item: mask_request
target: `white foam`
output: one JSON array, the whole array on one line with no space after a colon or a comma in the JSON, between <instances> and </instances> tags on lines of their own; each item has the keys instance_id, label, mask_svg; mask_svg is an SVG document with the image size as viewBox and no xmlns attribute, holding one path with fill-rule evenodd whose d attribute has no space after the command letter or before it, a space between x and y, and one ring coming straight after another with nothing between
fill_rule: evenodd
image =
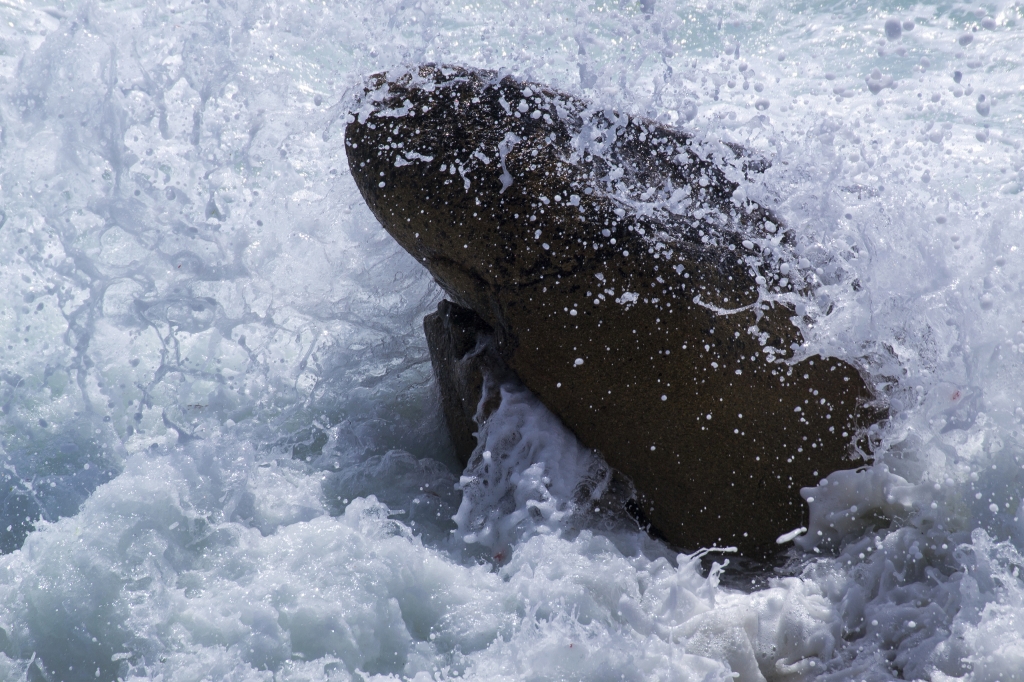
<instances>
[{"instance_id":1,"label":"white foam","mask_svg":"<svg viewBox=\"0 0 1024 682\"><path fill-rule=\"evenodd\" d=\"M789 579L766 591L746 595L718 588L719 567L703 578L697 557L679 556L677 568L667 560L623 555L610 540L584 530L570 540L555 532L522 533L510 560L496 573L486 564L459 565L446 552L428 547L373 496L350 501L341 517L331 517L317 492L249 452L233 452L227 468L204 447L188 447L166 455L135 455L118 478L96 490L78 515L55 522L32 534L23 548L5 559L0 615L8 652L36 651L40 667L52 675L75 674L68 666L97 666L104 677L173 675L177 679L200 679L211 672L257 678L259 669L344 679L353 671L410 677L441 670L473 677L588 676L610 671L634 680L665 673L683 679L729 679L729 669L750 680L764 679L761 672L819 665L831 655L838 623L814 583ZM246 517L245 505L222 503L247 497L287 499L291 515L276 511L274 531ZM40 617L48 623L49 639L36 635ZM508 393L509 412L525 412ZM554 483L553 494L569 494Z\"/></svg>"},{"instance_id":2,"label":"white foam","mask_svg":"<svg viewBox=\"0 0 1024 682\"><path fill-rule=\"evenodd\" d=\"M850 8L847 16L768 3L693 10L671 2L511 5L504 3L138 4L115 1L55 7L15 2L0 6L0 288L8 305L0 311L0 512L0 679L107 679L134 674L166 679L346 679L363 678L707 679L1013 679L1021 670L1024 420L1023 243L1019 7L991 6L986 13L937 6ZM893 420L870 434L876 457L860 471L820 473L830 483L803 491L812 513L784 576L740 573L734 563L702 576L697 557L678 556L580 502L578 483L603 481L600 465L525 392L508 387L505 407L482 431L493 469L475 460L464 499L436 407L419 320L440 296L427 275L378 228L348 176L341 139L349 105L365 74L429 61L499 68L594 100L595 109L687 126L702 150L739 142L773 162L735 198L770 204L783 220L794 253L780 247L780 231L749 240L816 287L806 301L765 278L765 295L795 302L807 344L796 355L824 353L859 364L891 410ZM478 482L499 470L507 478L485 493Z\"/></svg>"},{"instance_id":3,"label":"white foam","mask_svg":"<svg viewBox=\"0 0 1024 682\"><path fill-rule=\"evenodd\" d=\"M478 443L460 481L462 500L454 519L458 527L457 535L467 544L479 544L487 548L499 563L511 556L514 546L537 534L561 535L587 525L588 520L602 517L615 528L637 528L621 510L633 491L616 489L611 468L598 456L583 446L529 390L513 379L499 385L500 405L486 420L482 420L483 397L476 417L482 421L477 437ZM484 397L496 390L488 385L497 380L488 375L485 379Z\"/></svg>"}]
</instances>

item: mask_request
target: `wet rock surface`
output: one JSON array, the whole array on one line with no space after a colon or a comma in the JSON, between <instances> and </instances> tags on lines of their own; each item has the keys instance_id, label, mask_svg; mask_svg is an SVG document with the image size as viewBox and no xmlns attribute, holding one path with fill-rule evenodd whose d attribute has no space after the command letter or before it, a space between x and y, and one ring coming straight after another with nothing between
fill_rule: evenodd
<instances>
[{"instance_id":1,"label":"wet rock surface","mask_svg":"<svg viewBox=\"0 0 1024 682\"><path fill-rule=\"evenodd\" d=\"M586 444L634 481L643 513L671 542L683 548L735 545L750 556L771 554L779 536L806 523L806 507L798 492L832 471L858 465L850 456L853 439L879 414L867 405L871 396L857 370L840 359L813 357L791 365L792 348L802 342L791 308L771 296L808 287L796 267L781 275L774 265L787 248L783 228L771 212L743 197L743 179L765 167L739 148L701 143L677 130L603 109L539 85L484 71L426 65L396 78L374 77L346 129L346 146L352 174L372 211L395 239L426 266L455 303L476 313L493 335L497 356ZM436 330L431 348L456 449L465 449L466 379L443 369L467 352L450 330Z\"/></svg>"},{"instance_id":2,"label":"wet rock surface","mask_svg":"<svg viewBox=\"0 0 1024 682\"><path fill-rule=\"evenodd\" d=\"M424 317L424 327L433 369L437 382L442 404L442 411L459 461L466 466L476 446L477 420L484 421L497 407L501 397L496 388L511 372L497 354L491 340L493 331L475 312L446 301L441 301L436 312ZM492 380L487 387L487 399L480 405L485 389L485 379L489 376Z\"/></svg>"}]
</instances>

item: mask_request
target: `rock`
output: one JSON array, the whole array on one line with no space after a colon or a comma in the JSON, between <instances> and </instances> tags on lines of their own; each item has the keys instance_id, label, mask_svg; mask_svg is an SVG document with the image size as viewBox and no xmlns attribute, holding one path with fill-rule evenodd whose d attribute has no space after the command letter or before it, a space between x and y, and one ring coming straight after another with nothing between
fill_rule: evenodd
<instances>
[{"instance_id":1,"label":"rock","mask_svg":"<svg viewBox=\"0 0 1024 682\"><path fill-rule=\"evenodd\" d=\"M497 354L491 340L493 331L475 312L446 301L441 301L436 312L424 317L424 327L433 370L436 377L442 404L442 410L459 461L466 467L476 445L477 418L482 422L493 413L500 401L500 394L494 389L511 372ZM487 399L480 403L485 390L485 378L492 379L487 387Z\"/></svg>"},{"instance_id":2,"label":"rock","mask_svg":"<svg viewBox=\"0 0 1024 682\"><path fill-rule=\"evenodd\" d=\"M856 368L838 359L812 357L791 365L792 348L803 342L789 306L774 301L772 295L806 288L777 217L744 197L741 181L766 167L739 148L699 142L683 132L607 110L539 85L492 72L428 65L398 77L373 76L346 129L346 146L352 175L372 211L392 237L426 266L454 302L477 313L493 336L497 356L584 442L634 482L642 511L670 542L684 548L735 546L752 557L775 552L777 537L806 523L806 507L798 492L836 469L857 466L849 457L853 441L878 414L867 406L871 396ZM448 388L452 351L432 352L453 432L466 428L467 405ZM452 332L449 346L465 352L465 342Z\"/></svg>"}]
</instances>

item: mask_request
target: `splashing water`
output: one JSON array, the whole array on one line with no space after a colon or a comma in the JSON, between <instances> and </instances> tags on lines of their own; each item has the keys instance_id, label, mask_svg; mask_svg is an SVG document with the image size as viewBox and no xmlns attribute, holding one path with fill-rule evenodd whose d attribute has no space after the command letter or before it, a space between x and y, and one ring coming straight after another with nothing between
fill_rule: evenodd
<instances>
[{"instance_id":1,"label":"splashing water","mask_svg":"<svg viewBox=\"0 0 1024 682\"><path fill-rule=\"evenodd\" d=\"M1017 3L903 5L507 0L35 2L0 3L0 344L0 678L14 680L287 680L428 679L749 680L1020 680L1024 665L1024 495L1024 151L1024 7ZM806 344L796 355L826 354L857 363L892 410L863 469L831 473L805 495L812 511L808 531L796 538L784 568L747 573L712 557L678 555L599 508L609 473L521 387L508 386L500 418L490 420L463 484L439 416L420 321L441 296L426 273L378 228L348 175L342 136L346 114L365 75L430 61L503 69L622 111L685 127L702 141L742 143L773 163L763 177L740 190L784 218L795 247L787 265L818 286L795 303ZM502 495L477 495L486 450L502 467Z\"/></svg>"}]
</instances>

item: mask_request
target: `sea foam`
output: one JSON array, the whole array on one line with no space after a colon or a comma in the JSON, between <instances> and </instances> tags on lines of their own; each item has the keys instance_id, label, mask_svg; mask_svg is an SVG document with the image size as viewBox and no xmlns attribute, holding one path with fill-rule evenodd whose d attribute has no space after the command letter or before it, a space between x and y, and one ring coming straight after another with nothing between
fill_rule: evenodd
<instances>
[{"instance_id":1,"label":"sea foam","mask_svg":"<svg viewBox=\"0 0 1024 682\"><path fill-rule=\"evenodd\" d=\"M0 318L0 678L15 680L585 679L590 680L1013 680L1022 670L1024 383L1021 44L1022 10L1018 5L818 8L755 4L486 2L113 2L0 5ZM773 207L785 225L760 243L813 291L804 297L765 276L762 295L791 302L806 343L794 354L838 356L860 367L892 417L869 434L858 471L821 472L822 483L803 491L811 516L778 567L753 567L727 554L677 553L645 535L615 506L607 468L520 386L508 385L501 414L483 426L469 472L456 465L438 410L420 323L441 296L422 268L382 233L348 175L342 140L345 118L365 75L430 61L499 69L583 96L600 109L686 127L701 146L740 143L772 162L762 178L743 184L741 197ZM500 475L500 485L484 494L480 480Z\"/></svg>"}]
</instances>

